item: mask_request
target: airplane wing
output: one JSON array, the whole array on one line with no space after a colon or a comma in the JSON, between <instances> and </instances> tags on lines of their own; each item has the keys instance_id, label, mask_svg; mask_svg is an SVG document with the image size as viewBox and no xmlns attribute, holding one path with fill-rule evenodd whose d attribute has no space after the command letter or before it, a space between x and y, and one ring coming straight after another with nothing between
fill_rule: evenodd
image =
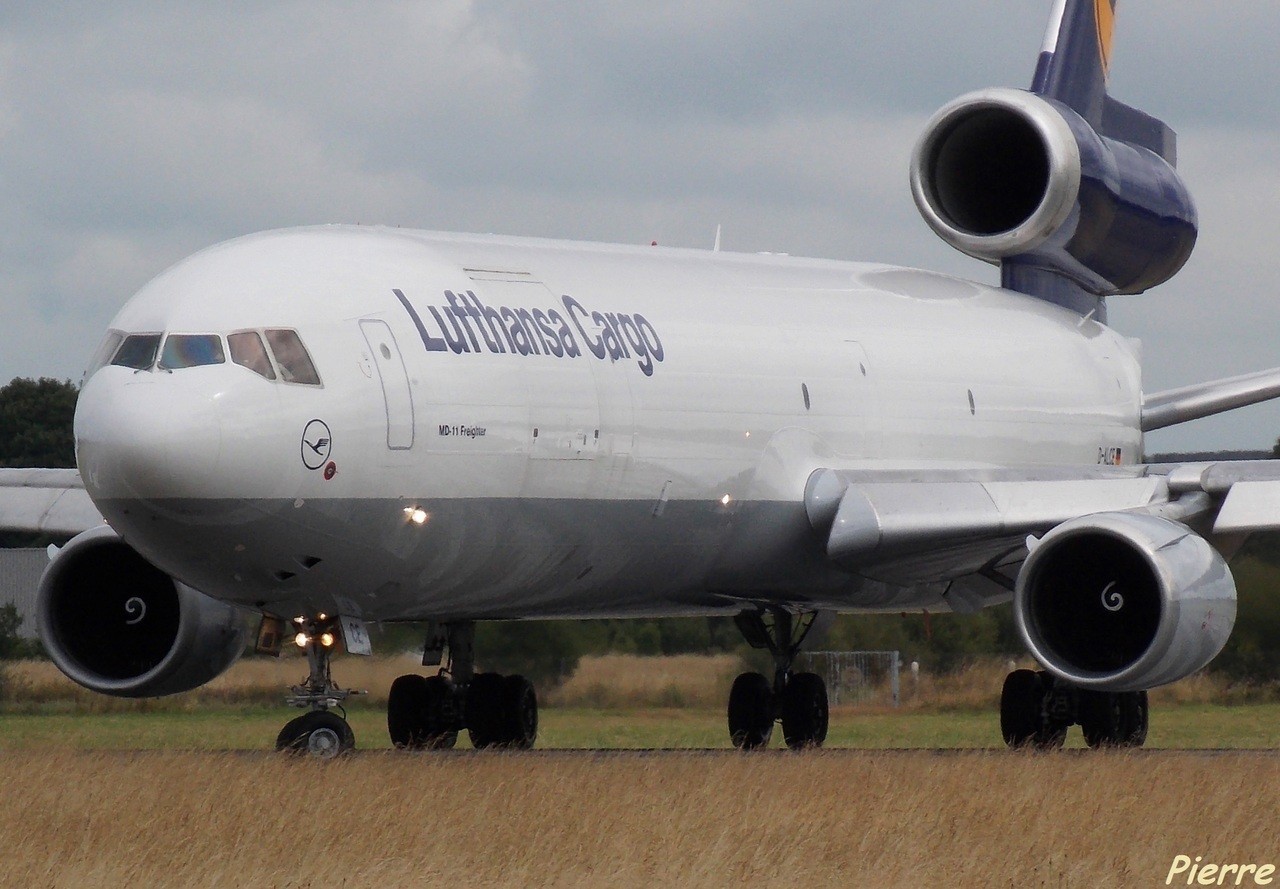
<instances>
[{"instance_id":1,"label":"airplane wing","mask_svg":"<svg viewBox=\"0 0 1280 889\"><path fill-rule=\"evenodd\" d=\"M864 577L898 585L950 583L947 599L955 611L969 612L1010 598L1020 566L1040 536L1069 520L1102 513L1126 513L1171 519L1214 539L1222 549L1231 549L1225 538L1280 528L1280 461L1230 461L1224 462L1099 467L1082 473L1080 467L962 469L925 472L821 469L809 476L804 503L812 529L825 538L828 558Z\"/></svg>"},{"instance_id":2,"label":"airplane wing","mask_svg":"<svg viewBox=\"0 0 1280 889\"><path fill-rule=\"evenodd\" d=\"M1141 425L1144 432L1155 430L1280 397L1280 367L1156 393L1143 394Z\"/></svg>"},{"instance_id":3,"label":"airplane wing","mask_svg":"<svg viewBox=\"0 0 1280 889\"><path fill-rule=\"evenodd\" d=\"M64 535L73 535L103 524L103 519L86 492L78 471L74 469L0 469L0 529Z\"/></svg>"}]
</instances>

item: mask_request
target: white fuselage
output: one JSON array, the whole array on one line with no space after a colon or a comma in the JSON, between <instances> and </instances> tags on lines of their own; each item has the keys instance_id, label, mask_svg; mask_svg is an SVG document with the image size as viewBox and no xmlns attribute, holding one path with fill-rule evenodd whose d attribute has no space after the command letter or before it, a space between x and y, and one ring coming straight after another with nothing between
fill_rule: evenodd
<instances>
[{"instance_id":1,"label":"white fuselage","mask_svg":"<svg viewBox=\"0 0 1280 889\"><path fill-rule=\"evenodd\" d=\"M210 595L285 615L326 608L374 619L717 613L764 601L838 608L939 607L939 589L883 589L829 563L803 515L804 484L814 470L1091 464L1140 457L1140 370L1129 342L1101 324L1016 293L925 272L831 261L335 226L262 233L215 246L174 266L145 287L111 323L119 333L220 334L277 328L296 330L315 364L320 386L274 381L230 361L169 371L107 366L90 371L75 423L81 471L94 502L123 537L157 566Z\"/></svg>"}]
</instances>

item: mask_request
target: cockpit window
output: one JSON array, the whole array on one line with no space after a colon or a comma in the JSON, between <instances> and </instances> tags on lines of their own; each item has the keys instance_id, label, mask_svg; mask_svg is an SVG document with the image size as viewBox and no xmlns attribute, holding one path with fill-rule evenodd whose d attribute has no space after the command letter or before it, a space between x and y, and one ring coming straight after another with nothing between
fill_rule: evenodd
<instances>
[{"instance_id":1,"label":"cockpit window","mask_svg":"<svg viewBox=\"0 0 1280 889\"><path fill-rule=\"evenodd\" d=\"M265 347L258 333L251 331L230 334L227 339L232 362L247 368L269 380L276 380L276 375Z\"/></svg>"},{"instance_id":2,"label":"cockpit window","mask_svg":"<svg viewBox=\"0 0 1280 889\"><path fill-rule=\"evenodd\" d=\"M220 364L225 362L225 358L221 338L213 334L172 334L166 337L159 364L160 369L170 370L200 366Z\"/></svg>"},{"instance_id":3,"label":"cockpit window","mask_svg":"<svg viewBox=\"0 0 1280 889\"><path fill-rule=\"evenodd\" d=\"M309 355L296 331L287 329L270 329L263 332L280 369L282 379L286 382L314 385L320 385L320 380Z\"/></svg>"},{"instance_id":4,"label":"cockpit window","mask_svg":"<svg viewBox=\"0 0 1280 889\"><path fill-rule=\"evenodd\" d=\"M125 337L111 362L112 366L120 366L140 370L149 370L154 363L161 336L160 334L136 334Z\"/></svg>"},{"instance_id":5,"label":"cockpit window","mask_svg":"<svg viewBox=\"0 0 1280 889\"><path fill-rule=\"evenodd\" d=\"M116 354L125 334L117 330L109 330L104 337L85 372L83 379L87 381L96 371L107 365Z\"/></svg>"}]
</instances>

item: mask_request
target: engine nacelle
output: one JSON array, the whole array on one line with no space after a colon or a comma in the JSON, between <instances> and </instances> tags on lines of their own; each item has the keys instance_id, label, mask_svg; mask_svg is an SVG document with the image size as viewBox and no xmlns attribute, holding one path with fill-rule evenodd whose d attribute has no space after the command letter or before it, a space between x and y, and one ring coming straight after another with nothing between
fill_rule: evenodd
<instances>
[{"instance_id":1,"label":"engine nacelle","mask_svg":"<svg viewBox=\"0 0 1280 889\"><path fill-rule=\"evenodd\" d=\"M1207 541L1176 522L1141 514L1105 513L1072 519L1049 532L1032 551L1019 574L1014 599L1015 616L1020 633L1031 654L1058 678L1080 687L1111 692L1144 690L1181 679L1208 664L1223 648L1233 628L1236 614L1236 586L1226 563Z\"/></svg>"},{"instance_id":2,"label":"engine nacelle","mask_svg":"<svg viewBox=\"0 0 1280 889\"><path fill-rule=\"evenodd\" d=\"M938 235L954 247L977 258L997 263L1012 259L1063 275L1093 294L1139 293L1168 279L1180 269L1192 251L1197 233L1197 216L1190 194L1172 166L1151 150L1099 135L1079 114L1059 102L1017 89L986 89L958 98L935 113L915 149L911 167L912 192L921 214Z\"/></svg>"},{"instance_id":3,"label":"engine nacelle","mask_svg":"<svg viewBox=\"0 0 1280 889\"><path fill-rule=\"evenodd\" d=\"M177 582L148 562L105 525L78 535L55 556L40 580L37 608L38 630L45 647L59 669L77 683L96 692L123 697L155 697L194 689L221 674L239 657L245 643L246 628L239 610Z\"/></svg>"}]
</instances>

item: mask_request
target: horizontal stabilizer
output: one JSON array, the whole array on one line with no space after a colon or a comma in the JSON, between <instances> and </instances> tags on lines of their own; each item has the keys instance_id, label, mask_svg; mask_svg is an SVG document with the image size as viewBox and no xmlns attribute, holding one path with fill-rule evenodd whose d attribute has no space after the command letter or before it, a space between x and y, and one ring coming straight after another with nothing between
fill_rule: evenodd
<instances>
[{"instance_id":1,"label":"horizontal stabilizer","mask_svg":"<svg viewBox=\"0 0 1280 889\"><path fill-rule=\"evenodd\" d=\"M1098 131L1101 135L1152 151L1174 168L1177 164L1176 133L1164 122L1146 113L1108 97L1104 105L1102 124Z\"/></svg>"},{"instance_id":2,"label":"horizontal stabilizer","mask_svg":"<svg viewBox=\"0 0 1280 889\"><path fill-rule=\"evenodd\" d=\"M1267 370L1169 390L1144 396L1142 410L1142 428L1144 432L1155 430L1280 397L1280 367Z\"/></svg>"}]
</instances>

